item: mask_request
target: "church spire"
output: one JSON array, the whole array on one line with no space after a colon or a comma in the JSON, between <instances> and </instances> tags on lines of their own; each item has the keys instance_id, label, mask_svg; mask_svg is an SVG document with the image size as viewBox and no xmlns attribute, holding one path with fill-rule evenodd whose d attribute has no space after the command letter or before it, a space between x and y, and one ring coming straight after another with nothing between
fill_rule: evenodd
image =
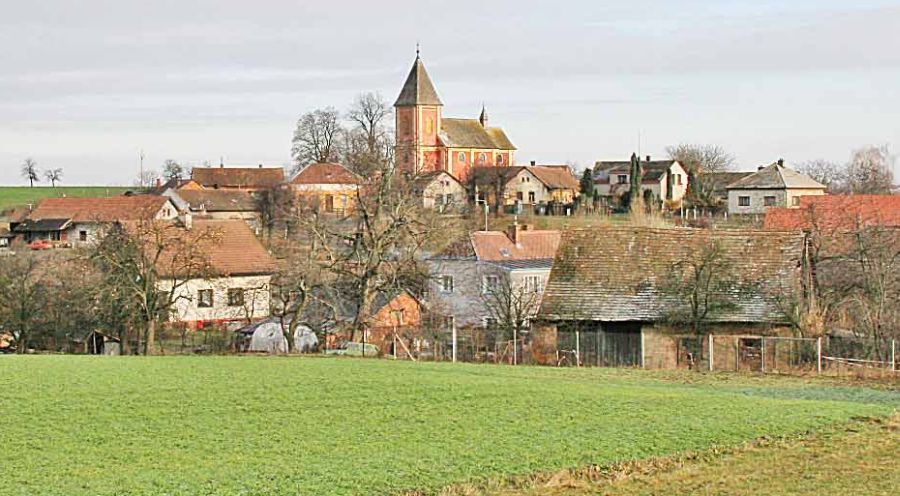
<instances>
[{"instance_id":1,"label":"church spire","mask_svg":"<svg viewBox=\"0 0 900 496\"><path fill-rule=\"evenodd\" d=\"M482 106L482 110L481 113L479 117L479 121L484 129L488 127L488 116L486 112L485 104L483 102Z\"/></svg>"},{"instance_id":2,"label":"church spire","mask_svg":"<svg viewBox=\"0 0 900 496\"><path fill-rule=\"evenodd\" d=\"M417 46L417 53L415 61L397 100L394 105L395 107L406 106L429 105L443 105L420 58L418 43Z\"/></svg>"}]
</instances>

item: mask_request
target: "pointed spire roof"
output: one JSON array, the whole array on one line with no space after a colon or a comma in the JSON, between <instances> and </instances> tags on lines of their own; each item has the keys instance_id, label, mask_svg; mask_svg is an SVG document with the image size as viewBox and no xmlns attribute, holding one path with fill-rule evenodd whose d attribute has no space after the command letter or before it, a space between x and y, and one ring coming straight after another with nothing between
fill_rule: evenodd
<instances>
[{"instance_id":1,"label":"pointed spire roof","mask_svg":"<svg viewBox=\"0 0 900 496\"><path fill-rule=\"evenodd\" d=\"M487 127L488 121L488 117L484 103L482 105L482 109L481 113L479 117L479 121L482 125L483 127Z\"/></svg>"},{"instance_id":2,"label":"pointed spire roof","mask_svg":"<svg viewBox=\"0 0 900 496\"><path fill-rule=\"evenodd\" d=\"M417 52L417 56L413 66L394 106L435 105L443 105L437 93Z\"/></svg>"}]
</instances>

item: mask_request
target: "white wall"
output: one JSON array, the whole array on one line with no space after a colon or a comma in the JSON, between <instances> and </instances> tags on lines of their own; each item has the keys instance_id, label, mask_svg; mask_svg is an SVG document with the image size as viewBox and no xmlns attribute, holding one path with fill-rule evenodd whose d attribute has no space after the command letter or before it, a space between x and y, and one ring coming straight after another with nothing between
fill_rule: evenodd
<instances>
[{"instance_id":1,"label":"white wall","mask_svg":"<svg viewBox=\"0 0 900 496\"><path fill-rule=\"evenodd\" d=\"M176 289L174 296L176 300L170 316L170 321L191 322L198 321L237 320L267 318L270 314L270 286L271 276L262 275L260 276L244 276L220 278L206 280L198 279L188 281ZM228 291L231 287L244 289L244 306L228 306ZM213 306L206 308L198 306L199 298L199 290L213 289ZM160 291L171 291L172 281L160 281L158 286Z\"/></svg>"}]
</instances>

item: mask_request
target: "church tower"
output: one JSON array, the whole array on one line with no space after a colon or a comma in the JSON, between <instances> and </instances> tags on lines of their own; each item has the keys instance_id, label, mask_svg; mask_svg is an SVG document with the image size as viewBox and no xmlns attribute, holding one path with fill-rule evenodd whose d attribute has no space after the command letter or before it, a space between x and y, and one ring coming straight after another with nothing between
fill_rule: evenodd
<instances>
[{"instance_id":1,"label":"church tower","mask_svg":"<svg viewBox=\"0 0 900 496\"><path fill-rule=\"evenodd\" d=\"M439 136L442 128L442 104L421 60L417 49L416 59L403 87L395 103L395 155L398 166L401 170L417 173L443 169L440 164L444 163Z\"/></svg>"}]
</instances>

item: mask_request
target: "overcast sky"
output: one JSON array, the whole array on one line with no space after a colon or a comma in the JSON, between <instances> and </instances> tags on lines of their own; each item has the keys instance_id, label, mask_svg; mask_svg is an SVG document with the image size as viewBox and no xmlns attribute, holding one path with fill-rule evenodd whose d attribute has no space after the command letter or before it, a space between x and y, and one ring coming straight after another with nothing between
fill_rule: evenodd
<instances>
[{"instance_id":1,"label":"overcast sky","mask_svg":"<svg viewBox=\"0 0 900 496\"><path fill-rule=\"evenodd\" d=\"M443 101L446 117L476 117L484 100L493 125L502 126L518 148L517 161L576 162L583 166L601 159L626 159L640 142L641 153L662 156L666 146L683 142L720 144L732 152L744 170L783 157L790 163L816 158L845 161L854 147L888 143L896 154L900 142L900 2L866 0L754 1L705 0L653 1L340 1L156 0L152 2L4 0L0 22L0 172L1 184L20 184L19 166L25 157L33 156L41 167L63 167L67 184L131 184L138 173L138 151L144 148L147 165L158 168L167 157L194 165L224 157L226 165L288 164L293 123L302 112L330 105L343 109L361 91L379 91L392 104L414 58L415 42L422 43L422 56Z\"/></svg>"}]
</instances>

